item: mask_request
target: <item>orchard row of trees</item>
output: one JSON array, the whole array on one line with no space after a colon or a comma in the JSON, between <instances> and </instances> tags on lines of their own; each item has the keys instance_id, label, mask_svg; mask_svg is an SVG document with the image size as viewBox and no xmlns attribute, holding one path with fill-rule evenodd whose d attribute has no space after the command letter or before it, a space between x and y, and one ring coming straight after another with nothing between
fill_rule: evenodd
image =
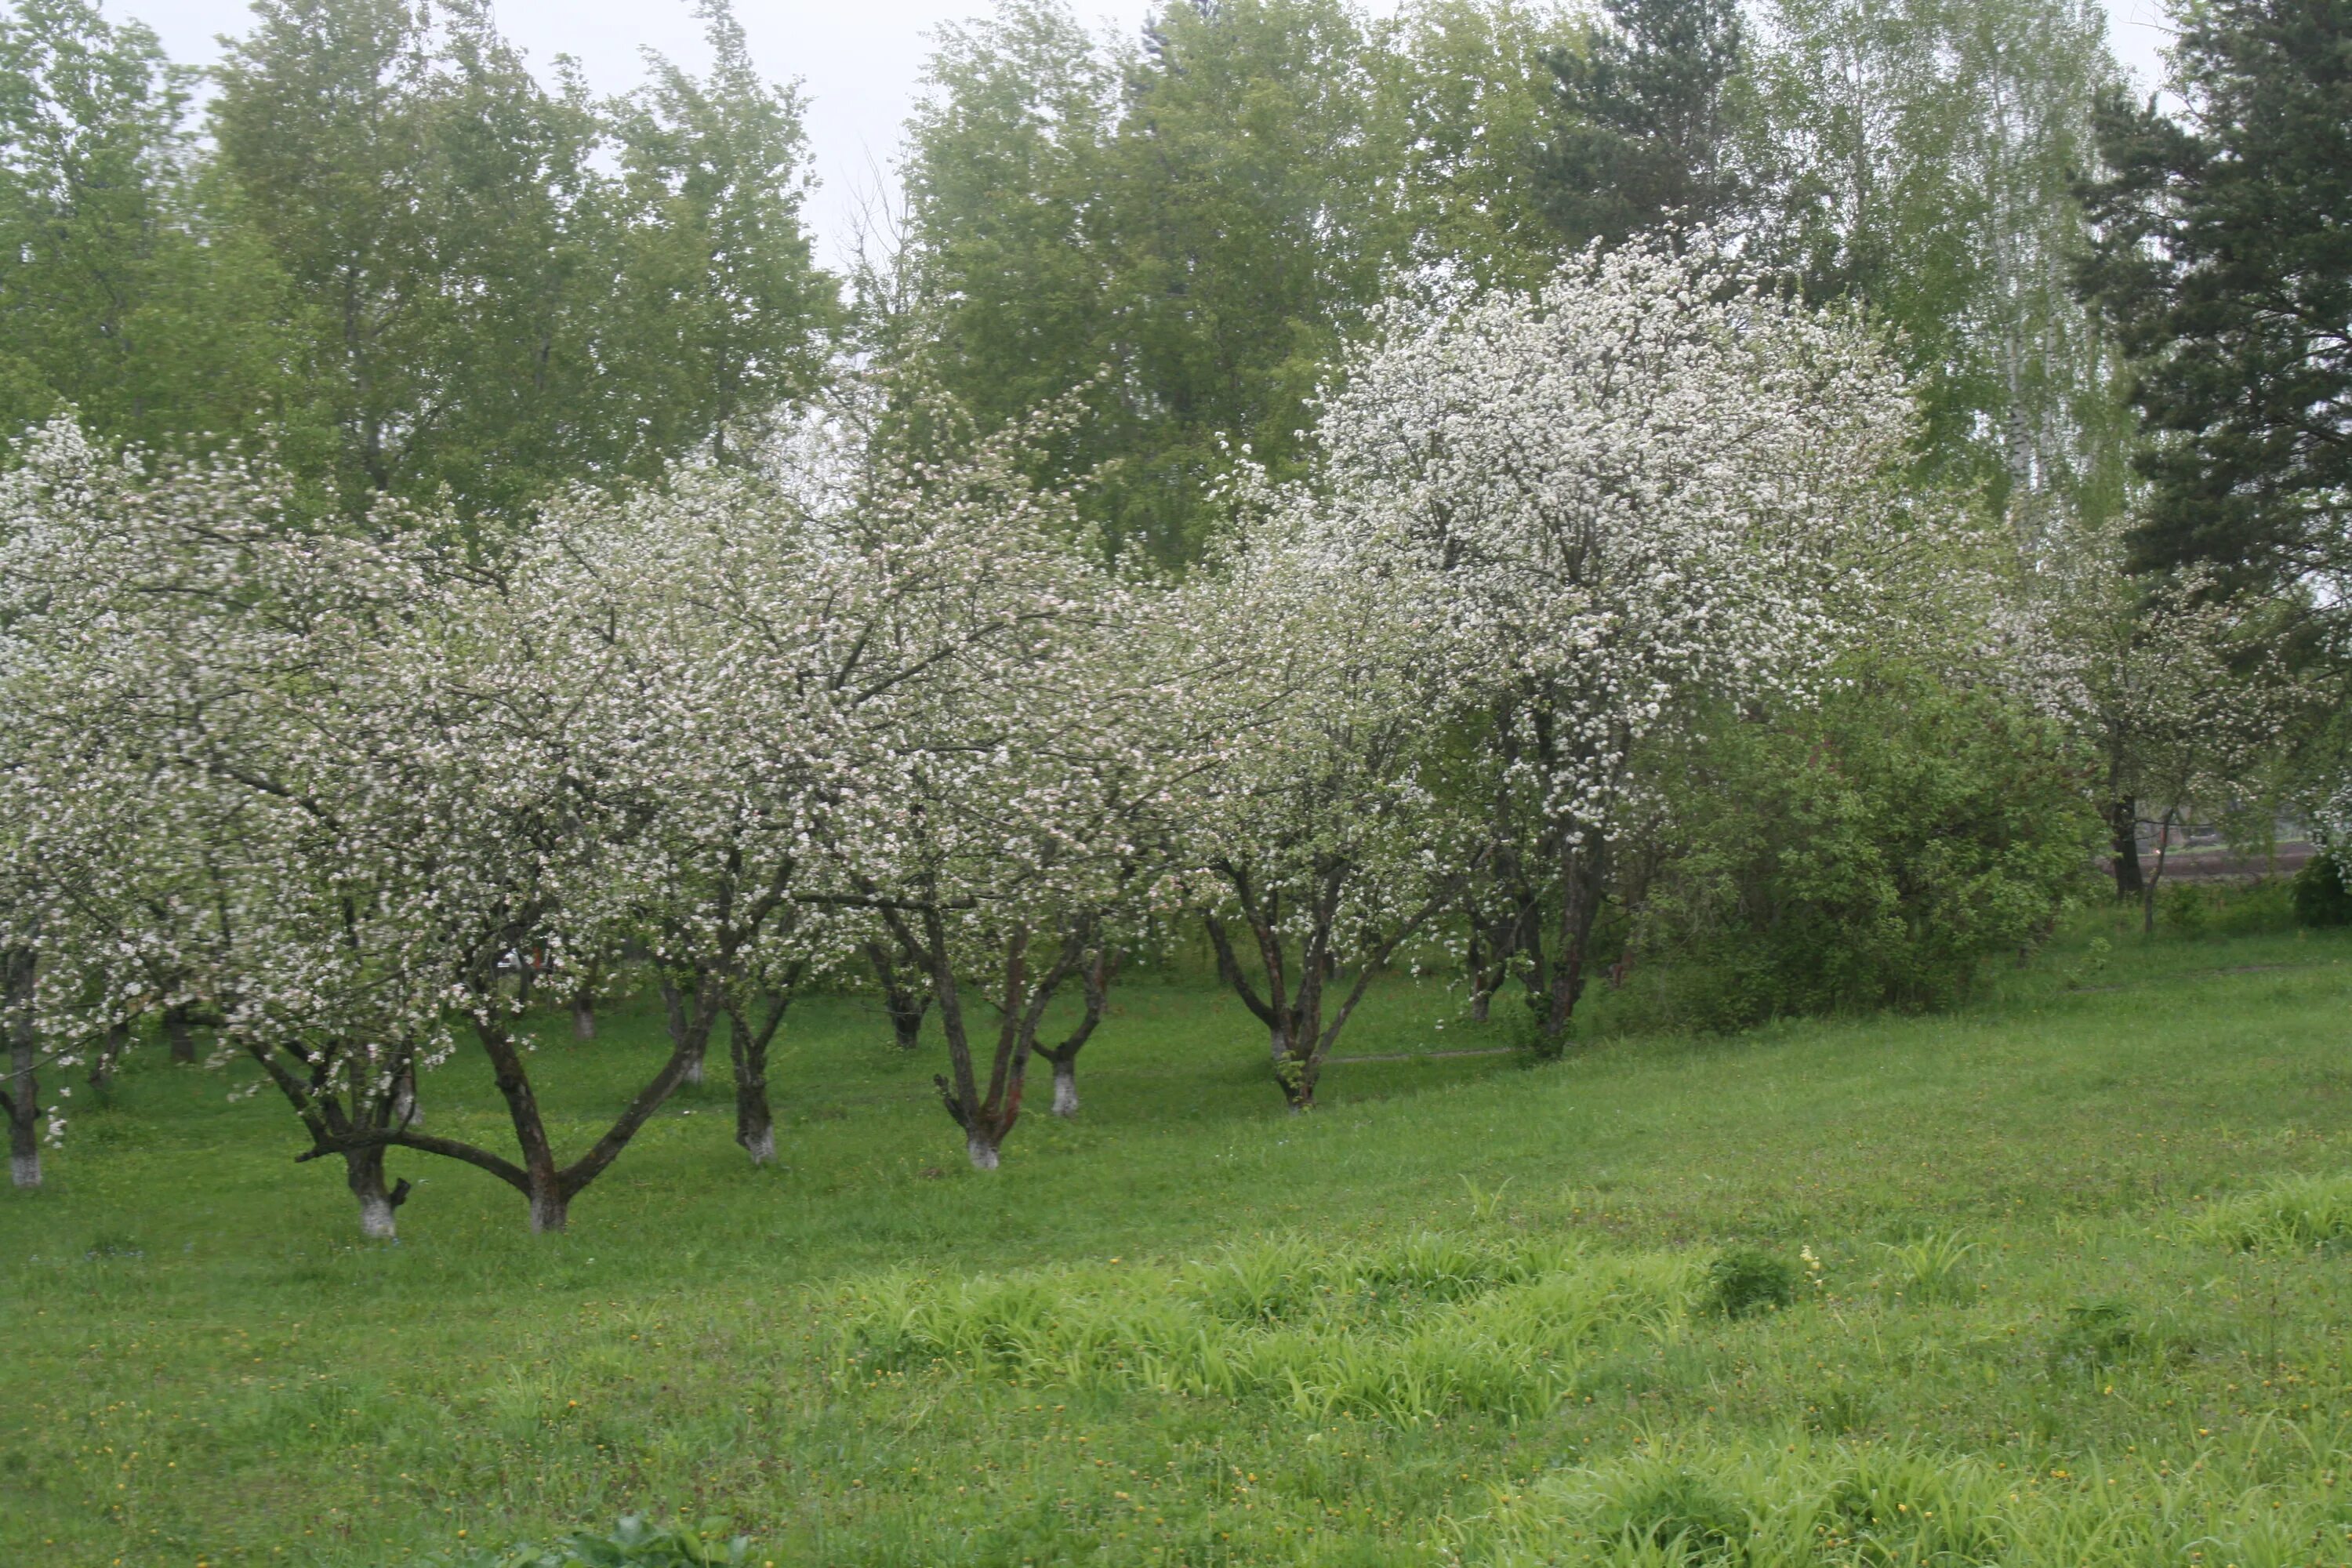
<instances>
[{"instance_id":1,"label":"orchard row of trees","mask_svg":"<svg viewBox=\"0 0 2352 1568\"><path fill-rule=\"evenodd\" d=\"M339 1160L371 1235L393 1229L392 1149L463 1161L513 1187L545 1230L723 1041L747 1157L774 1158L767 1055L809 986L874 984L905 1044L933 1016L947 1047L940 1095L977 1166L993 1167L1042 1055L1062 1113L1120 966L1200 930L1299 1109L1369 985L1397 963L1450 965L1476 1016L1508 997L1538 1052L1562 1051L1591 980L1661 952L1715 979L1691 1022L1947 999L1991 955L2036 942L2104 836L2119 890L2153 902L2171 831L2221 816L2260 837L2284 805L2347 836L2346 331L2352 270L2329 195L2352 166L2340 3L2234 0L2189 18L2172 116L2119 95L2092 9L2056 0L1948 6L1612 0L1597 17L1433 0L1379 22L1325 0L1173 4L1131 43L1024 0L944 37L907 146L905 196L836 284L809 259L797 95L759 79L725 11L707 11L716 65L612 101L535 80L475 8L417 14L385 0L264 0L194 131L186 73L73 0L34 0L0 22L0 390L25 427L0 475L0 937L14 1173L33 1185L72 1071L101 1076L150 1032L286 1100L317 1159ZM536 1102L520 968L580 1002L625 972L658 984L670 1052L587 1149L559 1151ZM515 1135L494 1149L427 1126L421 1079L487 1062Z\"/></svg>"},{"instance_id":2,"label":"orchard row of trees","mask_svg":"<svg viewBox=\"0 0 2352 1568\"><path fill-rule=\"evenodd\" d=\"M1173 919L1205 920L1225 978L1265 1026L1274 1078L1299 1109L1369 984L1410 943L1478 942L1479 989L1519 983L1541 1050L1559 1051L1596 959L1595 932L1622 870L1654 857L1670 819L1664 781L1712 728L1805 709L1863 645L1948 666L1989 617L1947 520L1921 514L1904 483L1915 412L1900 373L1852 313L1817 313L1697 251L1636 244L1573 263L1538 292L1390 310L1320 417L1317 471L1299 482L1240 469L1216 556L1178 580L1105 564L1071 492L1034 482L1024 466L1086 417L1069 405L982 433L940 393L891 375L858 382L750 465L699 464L621 493L578 489L499 532L449 514L379 510L362 529L304 516L291 476L260 459L111 457L63 420L37 433L0 488L6 592L7 935L22 1043L67 1063L109 1048L143 1015L191 1017L268 1077L322 1155L340 1157L372 1233L392 1225L383 1156L397 1148L465 1161L511 1184L549 1229L723 1034L736 1086L736 1136L754 1162L774 1153L764 1058L797 992L883 961L923 987L948 1047L940 1096L983 1169L1015 1125L1032 1058L1050 1058L1063 1110L1118 957ZM509 968L530 952L572 984L635 954L661 979L673 1049L601 1138L559 1155L539 1112ZM2031 938L2084 856L2066 809L2020 809L1941 890L1980 929L1960 949ZM426 1131L416 1085L464 1037L506 1100L519 1155ZM2012 724L2001 776L2068 777L2055 729ZM1040 1038L1049 1005L1066 989L1084 1000L1074 1036Z\"/></svg>"}]
</instances>

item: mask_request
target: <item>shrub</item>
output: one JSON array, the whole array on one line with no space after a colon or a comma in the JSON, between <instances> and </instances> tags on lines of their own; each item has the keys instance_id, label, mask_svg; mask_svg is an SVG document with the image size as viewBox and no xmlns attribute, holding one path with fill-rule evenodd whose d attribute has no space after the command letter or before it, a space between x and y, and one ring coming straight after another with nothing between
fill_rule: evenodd
<instances>
[{"instance_id":1,"label":"shrub","mask_svg":"<svg viewBox=\"0 0 2352 1568\"><path fill-rule=\"evenodd\" d=\"M2288 883L2265 879L2250 884L2206 883L2179 883L2164 888L2159 898L2161 924L2183 937L2261 935L2286 931L2297 923Z\"/></svg>"},{"instance_id":2,"label":"shrub","mask_svg":"<svg viewBox=\"0 0 2352 1568\"><path fill-rule=\"evenodd\" d=\"M1738 1028L1778 1015L1947 1005L1963 994L1986 959L2038 942L2086 867L2096 830L2074 755L2044 718L1989 690L1957 690L1900 665L1864 667L1812 712L1774 719L1728 718L1664 785L1681 825L1680 847L1647 889L1643 944L1675 963L1666 1008L1698 1027Z\"/></svg>"},{"instance_id":3,"label":"shrub","mask_svg":"<svg viewBox=\"0 0 2352 1568\"><path fill-rule=\"evenodd\" d=\"M1719 1256L1709 1268L1706 1300L1710 1310L1730 1318L1741 1318L1760 1310L1784 1309L1794 1298L1798 1269L1795 1265L1771 1254L1753 1249L1737 1249Z\"/></svg>"},{"instance_id":4,"label":"shrub","mask_svg":"<svg viewBox=\"0 0 2352 1568\"><path fill-rule=\"evenodd\" d=\"M2300 868L2291 884L2291 897L2295 923L2311 928L2330 928L2352 925L2352 886L2347 886L2343 868L2332 855L2315 855Z\"/></svg>"}]
</instances>

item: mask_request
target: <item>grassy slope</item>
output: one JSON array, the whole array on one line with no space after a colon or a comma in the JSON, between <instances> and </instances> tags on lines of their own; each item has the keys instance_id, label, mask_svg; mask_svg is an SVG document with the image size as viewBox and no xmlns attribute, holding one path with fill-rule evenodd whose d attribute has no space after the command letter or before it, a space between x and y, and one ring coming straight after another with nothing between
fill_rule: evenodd
<instances>
[{"instance_id":1,"label":"grassy slope","mask_svg":"<svg viewBox=\"0 0 2352 1568\"><path fill-rule=\"evenodd\" d=\"M1961 1561L2351 1562L2352 1258L2229 1251L2192 1234L2207 1200L2286 1173L2352 1170L2352 941L2321 935L2117 945L2102 969L2077 935L1955 1016L1780 1026L1731 1041L1618 1037L1549 1069L1497 1057L1338 1066L1312 1119L1282 1117L1245 1016L1202 986L1132 984L1082 1064L1083 1121L1024 1120L993 1178L971 1173L929 1086L932 1057L898 1058L878 1016L848 1000L810 1005L777 1068L787 1171L746 1168L718 1085L675 1104L574 1208L568 1237L529 1238L520 1199L470 1170L396 1154L394 1173L422 1177L396 1247L361 1247L336 1172L293 1164L283 1109L152 1057L127 1072L110 1109L85 1105L45 1194L0 1194L0 1564L396 1563L456 1539L500 1541L637 1510L731 1516L776 1563L1574 1561L1744 1517L1759 1561L1872 1561L1918 1512L1818 1514L1822 1498L1882 1491L1976 1521L1977 1538L1922 1536L1901 1550ZM1419 1417L1136 1387L1115 1347L1020 1377L845 1352L900 1268L1017 1279L1045 1316L1180 1289L1235 1238L1302 1234L1339 1268L1426 1227L1492 1252L1566 1237L1608 1255L1811 1247L1825 1280L1789 1312L1730 1324L1693 1312L1591 1340L1560 1402L1535 1415L1433 1405ZM591 1047L549 1037L541 1092L575 1147L650 1061L650 1012L622 1011ZM1440 989L1398 983L1375 997L1349 1053L1492 1044ZM1977 1243L1950 1302L1897 1299L1888 1243L1958 1232ZM496 1100L479 1064L462 1060L427 1082L433 1128L496 1135ZM1444 1327L1462 1310L1412 1299L1337 1309L1317 1328L1379 1350L1395 1324ZM2069 1307L2112 1301L2135 1336L2098 1367L2061 1363Z\"/></svg>"}]
</instances>

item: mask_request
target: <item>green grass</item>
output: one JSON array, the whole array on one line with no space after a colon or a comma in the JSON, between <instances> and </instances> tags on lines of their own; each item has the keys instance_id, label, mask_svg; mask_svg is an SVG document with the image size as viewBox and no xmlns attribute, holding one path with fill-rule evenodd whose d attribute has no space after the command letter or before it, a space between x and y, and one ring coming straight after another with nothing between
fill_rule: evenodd
<instances>
[{"instance_id":1,"label":"green grass","mask_svg":"<svg viewBox=\"0 0 2352 1568\"><path fill-rule=\"evenodd\" d=\"M363 1246L331 1163L299 1165L283 1107L226 1092L247 1080L138 1060L103 1108L85 1089L44 1194L0 1193L0 1565L266 1563L382 1568L646 1514L732 1521L759 1563L862 1564L1637 1563L2288 1564L2352 1563L2352 933L2137 939L2102 915L1957 1015L1779 1025L1731 1039L1643 1035L1639 984L1597 998L1589 1046L1559 1066L1412 1054L1501 1044L1437 984L1384 985L1344 1049L1407 1058L1333 1067L1313 1116L1284 1116L1247 1016L1197 981L1130 984L1081 1064L1082 1120L1023 1119L994 1176L971 1173L929 1084L935 1049L900 1057L880 1016L852 997L812 1002L774 1065L785 1170L749 1169L718 1084L675 1102L572 1210L570 1235L532 1239L519 1198L469 1169L395 1153L393 1172L418 1179L396 1247ZM586 1047L550 1023L538 1064L551 1119L574 1148L654 1060L653 1011L624 1006ZM426 1082L432 1127L493 1137L502 1123L484 1069L462 1059ZM1727 1315L1721 1279L1792 1279L1789 1305Z\"/></svg>"}]
</instances>

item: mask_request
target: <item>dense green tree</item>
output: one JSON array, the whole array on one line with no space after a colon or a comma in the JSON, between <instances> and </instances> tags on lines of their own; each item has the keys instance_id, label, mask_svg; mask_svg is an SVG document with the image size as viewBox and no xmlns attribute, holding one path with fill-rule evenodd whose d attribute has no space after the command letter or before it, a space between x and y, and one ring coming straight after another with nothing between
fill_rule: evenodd
<instances>
[{"instance_id":1,"label":"dense green tree","mask_svg":"<svg viewBox=\"0 0 2352 1568\"><path fill-rule=\"evenodd\" d=\"M257 0L257 28L225 60L212 123L238 214L288 281L307 370L339 436L331 483L344 506L359 511L384 494L417 499L446 491L463 513L511 511L559 483L651 469L751 420L813 384L835 313L833 287L813 263L799 212L803 157L798 97L758 79L731 16L716 0L703 11L718 59L706 81L656 58L652 85L614 104L598 104L568 71L551 90L535 79L477 0L426 10L398 0ZM619 174L604 172L607 146L617 148Z\"/></svg>"},{"instance_id":2,"label":"dense green tree","mask_svg":"<svg viewBox=\"0 0 2352 1568\"><path fill-rule=\"evenodd\" d=\"M194 73L167 62L152 33L137 24L112 25L85 0L26 0L0 14L0 437L70 404L90 430L149 444L249 434L265 423L299 445L307 415L299 383L288 375L277 274L221 208L186 121Z\"/></svg>"},{"instance_id":3,"label":"dense green tree","mask_svg":"<svg viewBox=\"0 0 2352 1568\"><path fill-rule=\"evenodd\" d=\"M2086 187L2097 237L2082 284L2137 361L2133 397L2150 438L2138 462L2152 487L2147 523L2134 535L2135 558L2145 567L2210 562L2256 585L2352 569L2352 4L2345 0L2213 0L2183 9L2174 63L2177 113L2112 92L2101 104L2096 132L2106 174Z\"/></svg>"},{"instance_id":4,"label":"dense green tree","mask_svg":"<svg viewBox=\"0 0 2352 1568\"><path fill-rule=\"evenodd\" d=\"M1748 161L1759 182L1758 245L1817 298L1853 297L1897 333L1922 405L1928 470L1982 490L2036 557L2063 552L2068 516L2110 516L2120 503L2128 432L2113 343L2071 294L2071 273L2083 249L2082 217L2071 184L2091 155L2091 118L2096 95L2117 76L2094 0L1775 0L1758 52L1763 110Z\"/></svg>"},{"instance_id":5,"label":"dense green tree","mask_svg":"<svg viewBox=\"0 0 2352 1568\"><path fill-rule=\"evenodd\" d=\"M619 288L600 357L625 372L609 378L603 411L618 461L643 469L707 439L723 459L773 410L814 386L840 310L836 284L815 265L801 212L808 180L802 101L795 89L766 83L751 62L740 26L722 2L707 0L699 8L714 58L709 76L698 79L659 55L649 58L654 79L616 107L615 127L625 174L619 202Z\"/></svg>"},{"instance_id":6,"label":"dense green tree","mask_svg":"<svg viewBox=\"0 0 2352 1568\"><path fill-rule=\"evenodd\" d=\"M929 98L913 120L908 180L908 236L940 376L984 422L998 423L1075 385L1088 384L1093 418L1054 454L1065 477L1103 469L1095 510L1114 544L1179 561L1198 550L1205 522L1204 494L1231 464L1227 439L1283 472L1300 456L1307 403L1339 345L1400 276L1458 274L1477 281L1526 281L1539 273L1548 247L1524 151L1544 114L1542 48L1570 36L1562 20L1499 0L1440 0L1378 23L1339 0L1237 0L1171 4L1133 44L1093 37L1052 0L1014 0L988 20L948 31L929 71Z\"/></svg>"},{"instance_id":7,"label":"dense green tree","mask_svg":"<svg viewBox=\"0 0 2352 1568\"><path fill-rule=\"evenodd\" d=\"M1538 159L1546 207L1568 247L1616 241L1671 221L1683 226L1722 226L1746 213L1746 191L1738 159L1740 132L1754 107L1747 74L1747 31L1738 0L1602 0L1604 16L1582 48L1555 48L1546 58L1556 81L1555 124Z\"/></svg>"},{"instance_id":8,"label":"dense green tree","mask_svg":"<svg viewBox=\"0 0 2352 1568\"><path fill-rule=\"evenodd\" d=\"M242 216L288 279L308 364L340 436L331 482L344 505L362 510L378 495L428 496L446 487L471 509L510 505L573 467L583 454L564 449L575 427L562 416L593 370L585 322L588 253L576 218L590 192L594 120L582 100L547 95L496 32L487 9L466 0L432 15L397 0L257 0L255 29L226 53L212 119L224 172L236 186Z\"/></svg>"},{"instance_id":9,"label":"dense green tree","mask_svg":"<svg viewBox=\"0 0 2352 1568\"><path fill-rule=\"evenodd\" d=\"M1740 1027L1776 1015L1944 1005L1959 997L1985 961L2040 942L2080 876L2097 826L2084 797L2084 761L2047 717L1986 689L1955 689L1901 664L1858 661L1821 707L1742 719L1727 713L1699 752L1681 758L1668 787L1679 814L1680 845L1656 871L1638 927L1641 950L1686 961L1660 974L1664 1009L1701 1026Z\"/></svg>"}]
</instances>

